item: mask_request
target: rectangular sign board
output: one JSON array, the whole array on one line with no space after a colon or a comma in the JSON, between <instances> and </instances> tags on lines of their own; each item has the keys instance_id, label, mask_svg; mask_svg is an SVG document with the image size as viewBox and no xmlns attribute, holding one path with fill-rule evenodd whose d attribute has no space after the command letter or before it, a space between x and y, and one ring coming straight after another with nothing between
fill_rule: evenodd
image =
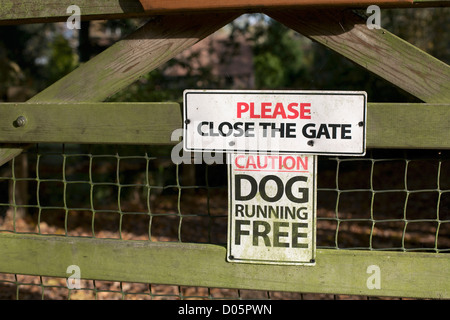
<instances>
[{"instance_id":1,"label":"rectangular sign board","mask_svg":"<svg viewBox=\"0 0 450 320\"><path fill-rule=\"evenodd\" d=\"M366 114L367 96L365 92L313 91L256 91L240 90L236 91L220 90L184 90L184 131L183 146L186 151L245 152L266 152L333 155L363 156L365 154L366 132Z\"/></svg>"},{"instance_id":2,"label":"rectangular sign board","mask_svg":"<svg viewBox=\"0 0 450 320\"><path fill-rule=\"evenodd\" d=\"M316 231L316 183L317 157L313 155L285 154L228 154L228 189L229 203L227 261L232 262L298 265L315 265Z\"/></svg>"}]
</instances>

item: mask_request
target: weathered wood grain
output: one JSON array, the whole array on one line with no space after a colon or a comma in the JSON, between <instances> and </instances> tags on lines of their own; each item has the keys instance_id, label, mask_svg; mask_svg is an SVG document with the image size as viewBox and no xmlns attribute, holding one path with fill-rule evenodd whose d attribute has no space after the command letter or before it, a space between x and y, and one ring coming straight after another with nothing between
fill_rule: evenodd
<instances>
[{"instance_id":1,"label":"weathered wood grain","mask_svg":"<svg viewBox=\"0 0 450 320\"><path fill-rule=\"evenodd\" d=\"M0 141L7 141L11 143L57 143L61 142L72 143L91 143L136 144L170 144L172 132L181 126L181 115L179 103L93 103L59 104L55 103L37 104L25 103L19 104L7 103L0 105ZM26 120L26 125L18 127L15 122L17 118L23 116Z\"/></svg>"},{"instance_id":2,"label":"weathered wood grain","mask_svg":"<svg viewBox=\"0 0 450 320\"><path fill-rule=\"evenodd\" d=\"M147 73L163 64L185 49L219 29L237 17L238 13L224 13L222 14L204 14L170 15L153 19L126 38L118 42L58 81L32 98L27 102L78 102L82 101L87 102L103 101L109 96L126 87ZM6 156L0 158L0 165L20 153L20 148L16 147L12 149L3 149L0 154Z\"/></svg>"},{"instance_id":3,"label":"weathered wood grain","mask_svg":"<svg viewBox=\"0 0 450 320\"><path fill-rule=\"evenodd\" d=\"M445 0L282 0L278 1L266 0L229 0L225 1L203 0L87 0L79 0L75 2L70 0L37 0L29 1L7 0L0 0L0 25L7 24L40 23L60 21L66 21L71 14L66 12L68 6L75 4L81 8L83 20L106 19L122 19L148 16L158 14L177 14L189 11L228 11L243 10L251 12L258 11L269 8L284 8L327 7L346 6L354 8L364 8L374 4L378 5L382 8L393 7L427 7L450 6L449 2Z\"/></svg>"},{"instance_id":4,"label":"weathered wood grain","mask_svg":"<svg viewBox=\"0 0 450 320\"><path fill-rule=\"evenodd\" d=\"M450 255L444 254L405 252L317 249L316 266L286 266L230 263L226 262L226 248L218 245L86 238L24 234L12 234L2 233L0 237L0 272L46 276L68 277L67 267L71 265L79 266L82 279L107 280L160 284L248 289L278 291L288 291L338 294L387 296L450 299ZM375 265L379 268L380 282L379 289L367 285L373 273L369 267Z\"/></svg>"},{"instance_id":5,"label":"weathered wood grain","mask_svg":"<svg viewBox=\"0 0 450 320\"><path fill-rule=\"evenodd\" d=\"M22 145L4 144L0 144L0 166L8 162L14 158L22 152L25 147Z\"/></svg>"},{"instance_id":6,"label":"weathered wood grain","mask_svg":"<svg viewBox=\"0 0 450 320\"><path fill-rule=\"evenodd\" d=\"M205 14L173 15L155 18L126 38L118 42L35 96L29 102L43 101L47 102L76 101L101 101L132 83L142 76L163 64L187 48L219 29L239 15L234 13L226 13L224 14Z\"/></svg>"},{"instance_id":7,"label":"weathered wood grain","mask_svg":"<svg viewBox=\"0 0 450 320\"><path fill-rule=\"evenodd\" d=\"M296 31L324 45L384 79L424 101L430 103L445 103L450 101L450 66L426 53L384 29L369 29L366 25L366 21L349 10L278 10L276 11L266 11L268 15Z\"/></svg>"},{"instance_id":8,"label":"weathered wood grain","mask_svg":"<svg viewBox=\"0 0 450 320\"><path fill-rule=\"evenodd\" d=\"M450 149L450 104L408 104L370 103L368 108L367 117L367 145L372 148L425 149Z\"/></svg>"},{"instance_id":9,"label":"weathered wood grain","mask_svg":"<svg viewBox=\"0 0 450 320\"><path fill-rule=\"evenodd\" d=\"M66 21L71 14L67 12L67 8L71 5L76 5L80 7L82 16L82 20L107 19L122 19L139 17L147 15L144 10L139 0L80 0L76 1L68 0L58 0L60 1L48 0L20 1L14 0L0 0L0 25L5 24L41 23L62 21Z\"/></svg>"},{"instance_id":10,"label":"weathered wood grain","mask_svg":"<svg viewBox=\"0 0 450 320\"><path fill-rule=\"evenodd\" d=\"M98 143L107 144L117 143L130 144L175 144L179 141L172 141L171 137L174 130L182 128L182 116L179 104L173 103L86 103L8 103L0 104L0 143L87 143L94 144ZM385 148L450 149L450 104L392 103L369 103L367 111L367 148ZM26 116L27 124L23 127L14 126L15 120L20 116ZM21 149L17 147L7 154L5 149L1 149L5 160L8 160Z\"/></svg>"}]
</instances>

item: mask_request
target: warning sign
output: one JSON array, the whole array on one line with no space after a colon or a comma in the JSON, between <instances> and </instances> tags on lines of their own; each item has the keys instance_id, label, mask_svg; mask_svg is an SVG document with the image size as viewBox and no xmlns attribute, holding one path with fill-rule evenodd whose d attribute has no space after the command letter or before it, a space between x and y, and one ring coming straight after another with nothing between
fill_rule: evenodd
<instances>
[{"instance_id":1,"label":"warning sign","mask_svg":"<svg viewBox=\"0 0 450 320\"><path fill-rule=\"evenodd\" d=\"M292 91L265 91L185 90L184 95L184 150L189 151L243 152L267 152L338 155L365 155L366 101L366 92Z\"/></svg>"},{"instance_id":2,"label":"warning sign","mask_svg":"<svg viewBox=\"0 0 450 320\"><path fill-rule=\"evenodd\" d=\"M316 155L284 154L228 154L229 194L229 209L227 258L229 262L267 263L272 264L314 264L315 255L316 193Z\"/></svg>"}]
</instances>

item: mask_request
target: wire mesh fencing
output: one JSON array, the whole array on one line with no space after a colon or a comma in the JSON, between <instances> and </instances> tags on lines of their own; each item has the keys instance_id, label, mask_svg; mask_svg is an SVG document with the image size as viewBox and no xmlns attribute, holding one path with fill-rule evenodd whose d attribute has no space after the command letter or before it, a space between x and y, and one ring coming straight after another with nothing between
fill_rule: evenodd
<instances>
[{"instance_id":1,"label":"wire mesh fencing","mask_svg":"<svg viewBox=\"0 0 450 320\"><path fill-rule=\"evenodd\" d=\"M114 239L122 241L137 240L159 242L208 243L226 245L228 212L227 193L227 164L174 164L171 158L171 147L50 144L38 144L30 147L21 155L0 168L0 232ZM450 158L448 152L433 150L422 151L406 150L370 150L365 157L318 157L317 248L333 249L411 251L431 252L444 254L450 252ZM82 280L82 288L77 290L67 288L66 279L12 274L0 274L0 292L4 292L5 298L68 299L243 299L251 298L272 299L297 299L310 297L305 293L265 292L248 290L192 287L106 281ZM337 298L333 296L322 295L327 298Z\"/></svg>"}]
</instances>

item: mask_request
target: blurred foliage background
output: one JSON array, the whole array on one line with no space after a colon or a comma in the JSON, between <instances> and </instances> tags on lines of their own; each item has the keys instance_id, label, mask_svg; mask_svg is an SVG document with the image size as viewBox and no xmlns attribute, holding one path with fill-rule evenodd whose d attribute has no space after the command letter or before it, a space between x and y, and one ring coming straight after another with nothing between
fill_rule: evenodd
<instances>
[{"instance_id":1,"label":"blurred foliage background","mask_svg":"<svg viewBox=\"0 0 450 320\"><path fill-rule=\"evenodd\" d=\"M182 90L189 88L281 89L364 90L368 93L369 101L385 102L416 101L414 98L330 50L304 37L262 14L245 14L198 45L145 76L124 90L110 97L108 101L182 101ZM75 68L145 23L142 19L83 22L80 30L68 30L64 23L35 24L0 27L0 101L25 101ZM381 14L381 26L446 63L450 61L450 35L449 30L450 8L427 8L422 10L408 9L382 9ZM232 67L247 71L247 81L239 81L239 70L231 74Z\"/></svg>"}]
</instances>

